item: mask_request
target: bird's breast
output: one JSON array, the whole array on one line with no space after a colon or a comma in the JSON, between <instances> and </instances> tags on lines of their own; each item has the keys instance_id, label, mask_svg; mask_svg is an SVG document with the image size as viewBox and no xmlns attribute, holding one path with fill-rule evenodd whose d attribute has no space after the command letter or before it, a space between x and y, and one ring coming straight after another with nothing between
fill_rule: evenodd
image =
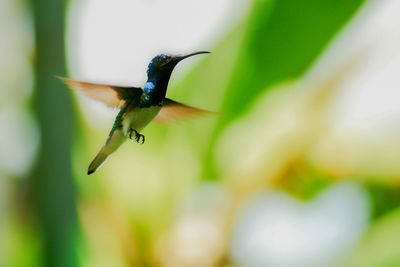
<instances>
[{"instance_id":1,"label":"bird's breast","mask_svg":"<svg viewBox=\"0 0 400 267\"><path fill-rule=\"evenodd\" d=\"M136 107L127 113L127 114L124 120L123 125L124 132L127 134L131 128L139 132L156 117L159 112L161 108L161 106L151 106L149 107Z\"/></svg>"}]
</instances>

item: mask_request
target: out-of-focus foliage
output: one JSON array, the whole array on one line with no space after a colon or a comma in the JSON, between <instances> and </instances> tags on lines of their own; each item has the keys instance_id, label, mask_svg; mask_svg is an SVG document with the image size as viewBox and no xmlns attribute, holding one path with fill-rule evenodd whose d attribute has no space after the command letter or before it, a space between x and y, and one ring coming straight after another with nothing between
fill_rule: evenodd
<instances>
[{"instance_id":1,"label":"out-of-focus foliage","mask_svg":"<svg viewBox=\"0 0 400 267\"><path fill-rule=\"evenodd\" d=\"M374 225L370 228L361 241L359 245L350 255L346 260L340 262L338 266L398 266L400 263L400 246L397 244L400 237L400 229L399 225L400 217L400 212L398 208L397 210L392 212L376 221Z\"/></svg>"},{"instance_id":2,"label":"out-of-focus foliage","mask_svg":"<svg viewBox=\"0 0 400 267\"><path fill-rule=\"evenodd\" d=\"M398 262L399 189L397 185L400 171L396 164L398 141L370 142L352 135L337 136L333 129L334 122L330 114L334 100L344 85L367 61L368 49L342 56L337 50L334 58L326 57L333 42L364 4L365 0L254 0L247 14L219 39L211 54L206 56L177 83L173 82L168 92L169 97L197 106L219 111L218 116L168 126L151 124L144 131L146 142L143 146L130 142L121 147L98 172L88 177L85 173L88 164L104 141L109 129L96 129L79 110L76 129L72 122L73 115L68 92L50 76L63 73L63 42L61 37L54 39L62 30L62 1L52 1L49 7L44 0L33 3L36 19L36 70L34 108L35 120L27 116L33 130L40 128L40 144L33 143L28 152L38 147L36 171L26 179L4 179L8 194L0 198L0 215L6 218L0 226L5 235L5 266L39 266L43 257L49 266L162 266L170 267L253 266L324 266L329 264L341 266L396 266ZM9 161L2 161L0 175L15 177L25 172L11 172ZM26 180L35 185L33 193L27 189ZM26 205L30 193L35 205ZM32 134L30 140L38 139L37 134ZM71 139L72 129L78 130ZM2 206L12 207L2 212Z\"/></svg>"},{"instance_id":3,"label":"out-of-focus foliage","mask_svg":"<svg viewBox=\"0 0 400 267\"><path fill-rule=\"evenodd\" d=\"M240 49L234 54L227 54L225 46L221 46L221 53L217 50L214 52L225 54L225 58L234 58L233 70L229 75L226 90L222 100L221 113L213 138L212 144L227 124L239 116L265 91L270 89L272 85L283 81L296 79L307 70L337 32L349 19L364 1L360 0L344 1L299 1L282 0L278 1L255 1L247 20L244 24L245 32L240 42ZM189 81L184 87L189 92L199 91L201 87ZM209 179L214 179L212 171L213 165L207 163L205 172ZM201 77L208 77L208 74L200 71L197 75ZM210 153L213 153L214 146L210 145ZM227 69L227 64L223 63L222 69Z\"/></svg>"},{"instance_id":4,"label":"out-of-focus foliage","mask_svg":"<svg viewBox=\"0 0 400 267\"><path fill-rule=\"evenodd\" d=\"M221 120L222 125L237 117L257 99L262 92L269 89L273 85L284 80L296 79L307 70L333 37L349 19L363 2L363 0L339 1L317 1L311 0L299 1L281 0L279 1L256 1L250 13L241 47L230 78L229 85L223 101L223 110L226 115Z\"/></svg>"}]
</instances>

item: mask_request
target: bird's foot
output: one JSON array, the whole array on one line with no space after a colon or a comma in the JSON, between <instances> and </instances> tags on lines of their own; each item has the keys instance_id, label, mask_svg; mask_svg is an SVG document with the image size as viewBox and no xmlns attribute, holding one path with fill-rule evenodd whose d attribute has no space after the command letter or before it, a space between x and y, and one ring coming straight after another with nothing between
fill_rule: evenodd
<instances>
[{"instance_id":1,"label":"bird's foot","mask_svg":"<svg viewBox=\"0 0 400 267\"><path fill-rule=\"evenodd\" d=\"M139 133L135 130L134 129L130 129L129 136L130 139L132 139L132 134L135 133L135 137L134 137L137 143L140 143L140 139L142 139L141 143L142 145L145 141L145 136Z\"/></svg>"},{"instance_id":2,"label":"bird's foot","mask_svg":"<svg viewBox=\"0 0 400 267\"><path fill-rule=\"evenodd\" d=\"M142 145L145 141L145 136L141 134L136 131L135 132L135 139L137 143L140 143L140 139L142 139L141 143Z\"/></svg>"}]
</instances>

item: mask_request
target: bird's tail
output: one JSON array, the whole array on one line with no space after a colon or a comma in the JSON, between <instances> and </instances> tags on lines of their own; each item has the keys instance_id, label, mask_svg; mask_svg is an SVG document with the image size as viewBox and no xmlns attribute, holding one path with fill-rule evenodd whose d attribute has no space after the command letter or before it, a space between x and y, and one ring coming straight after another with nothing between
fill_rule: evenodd
<instances>
[{"instance_id":1,"label":"bird's tail","mask_svg":"<svg viewBox=\"0 0 400 267\"><path fill-rule=\"evenodd\" d=\"M123 132L122 129L117 129L119 130L111 131L111 132L105 143L101 149L95 157L91 163L88 168L87 174L89 175L96 171L105 161L109 155L116 151L121 144L126 140L126 137Z\"/></svg>"}]
</instances>

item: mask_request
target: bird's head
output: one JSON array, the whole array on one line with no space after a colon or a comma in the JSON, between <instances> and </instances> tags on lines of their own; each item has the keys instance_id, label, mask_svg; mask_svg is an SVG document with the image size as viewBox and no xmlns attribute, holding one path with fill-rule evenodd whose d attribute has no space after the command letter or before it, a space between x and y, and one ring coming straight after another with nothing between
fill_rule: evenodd
<instances>
[{"instance_id":1,"label":"bird's head","mask_svg":"<svg viewBox=\"0 0 400 267\"><path fill-rule=\"evenodd\" d=\"M175 66L182 60L189 57L200 54L201 54L211 53L206 51L201 51L199 52L193 53L186 55L182 56L166 54L160 54L154 57L150 62L148 66L147 73L149 77L156 74L168 74L170 75Z\"/></svg>"}]
</instances>

